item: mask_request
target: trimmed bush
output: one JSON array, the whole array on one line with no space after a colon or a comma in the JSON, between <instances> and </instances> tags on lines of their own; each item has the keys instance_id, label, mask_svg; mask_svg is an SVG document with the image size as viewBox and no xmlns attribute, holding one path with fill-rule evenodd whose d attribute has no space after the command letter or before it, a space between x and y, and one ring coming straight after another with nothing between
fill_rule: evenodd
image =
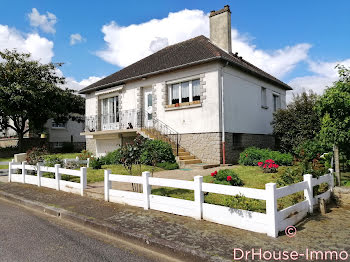
<instances>
[{"instance_id":1,"label":"trimmed bush","mask_svg":"<svg viewBox=\"0 0 350 262\"><path fill-rule=\"evenodd\" d=\"M171 145L167 143L160 140L148 140L144 143L141 157L141 161L143 164L150 165L155 165L159 163L169 162L170 163L175 163L175 157L173 153Z\"/></svg>"},{"instance_id":2,"label":"trimmed bush","mask_svg":"<svg viewBox=\"0 0 350 262\"><path fill-rule=\"evenodd\" d=\"M158 162L157 167L159 167L166 170L174 170L179 168L178 164L175 162L176 163L162 162L164 163L159 163Z\"/></svg>"},{"instance_id":3,"label":"trimmed bush","mask_svg":"<svg viewBox=\"0 0 350 262\"><path fill-rule=\"evenodd\" d=\"M54 156L46 156L44 157L45 163L46 166L53 167L56 165L54 164L60 164L62 168L63 166L63 161L62 159L58 157L53 155Z\"/></svg>"},{"instance_id":4,"label":"trimmed bush","mask_svg":"<svg viewBox=\"0 0 350 262\"><path fill-rule=\"evenodd\" d=\"M276 164L281 165L287 166L292 165L293 160L293 156L291 154L287 153L281 153L277 151L273 151L269 149L261 149L254 147L250 147L246 149L240 154L239 163L240 164L248 166L257 166L259 161L260 162L264 162L269 159L273 159L274 160Z\"/></svg>"},{"instance_id":5,"label":"trimmed bush","mask_svg":"<svg viewBox=\"0 0 350 262\"><path fill-rule=\"evenodd\" d=\"M105 165L108 165L121 164L121 150L119 147L117 150L107 153L106 156L100 158L101 162Z\"/></svg>"},{"instance_id":6,"label":"trimmed bush","mask_svg":"<svg viewBox=\"0 0 350 262\"><path fill-rule=\"evenodd\" d=\"M100 169L102 168L102 164L103 164L101 160L99 159L101 158L93 158L92 160L91 158L90 165L93 169Z\"/></svg>"},{"instance_id":7,"label":"trimmed bush","mask_svg":"<svg viewBox=\"0 0 350 262\"><path fill-rule=\"evenodd\" d=\"M214 177L214 183L219 184L237 186L243 186L244 184L243 182L235 172L231 169L226 169L222 170L217 171L219 172L216 171L210 174Z\"/></svg>"}]
</instances>

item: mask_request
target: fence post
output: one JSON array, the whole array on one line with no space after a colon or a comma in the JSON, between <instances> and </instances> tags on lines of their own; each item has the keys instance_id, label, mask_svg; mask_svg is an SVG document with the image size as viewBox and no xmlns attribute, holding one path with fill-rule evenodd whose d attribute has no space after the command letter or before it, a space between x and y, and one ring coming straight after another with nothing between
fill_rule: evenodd
<instances>
[{"instance_id":1,"label":"fence post","mask_svg":"<svg viewBox=\"0 0 350 262\"><path fill-rule=\"evenodd\" d=\"M142 173L142 177L143 183L142 182L143 187L144 203L144 209L147 210L150 208L150 200L151 188L149 184L150 171L146 171Z\"/></svg>"},{"instance_id":2,"label":"fence post","mask_svg":"<svg viewBox=\"0 0 350 262\"><path fill-rule=\"evenodd\" d=\"M87 168L91 167L90 166L90 158L87 158Z\"/></svg>"},{"instance_id":3,"label":"fence post","mask_svg":"<svg viewBox=\"0 0 350 262\"><path fill-rule=\"evenodd\" d=\"M37 165L37 184L39 188L41 185L41 171L40 169L42 165L42 163L38 162Z\"/></svg>"},{"instance_id":4,"label":"fence post","mask_svg":"<svg viewBox=\"0 0 350 262\"><path fill-rule=\"evenodd\" d=\"M267 235L276 238L278 235L278 231L277 210L277 206L276 187L276 183L268 183L265 185L266 199L266 214L267 218L266 221L269 221L269 225L267 231Z\"/></svg>"},{"instance_id":5,"label":"fence post","mask_svg":"<svg viewBox=\"0 0 350 262\"><path fill-rule=\"evenodd\" d=\"M201 220L202 218L202 212L204 199L204 195L202 189L203 177L201 176L195 176L194 179L194 191L195 203L196 209L195 207L196 212L195 217L197 220Z\"/></svg>"},{"instance_id":6,"label":"fence post","mask_svg":"<svg viewBox=\"0 0 350 262\"><path fill-rule=\"evenodd\" d=\"M27 172L26 171L25 167L26 161L23 161L22 164L22 182L25 183L25 177Z\"/></svg>"},{"instance_id":7,"label":"fence post","mask_svg":"<svg viewBox=\"0 0 350 262\"><path fill-rule=\"evenodd\" d=\"M8 178L8 182L11 182L12 176L11 178L12 174L12 166L14 162L14 160L13 158L11 162L9 162L9 171Z\"/></svg>"},{"instance_id":8,"label":"fence post","mask_svg":"<svg viewBox=\"0 0 350 262\"><path fill-rule=\"evenodd\" d=\"M84 194L84 190L87 186L87 169L86 167L82 167L80 168L81 174L80 178L81 190L81 196L85 195Z\"/></svg>"},{"instance_id":9,"label":"fence post","mask_svg":"<svg viewBox=\"0 0 350 262\"><path fill-rule=\"evenodd\" d=\"M56 190L60 190L60 182L61 176L59 172L60 164L55 164L54 169L55 167L55 172L56 186Z\"/></svg>"},{"instance_id":10,"label":"fence post","mask_svg":"<svg viewBox=\"0 0 350 262\"><path fill-rule=\"evenodd\" d=\"M304 189L304 195L307 201L308 201L309 209L309 213L312 214L313 212L313 202L314 204L313 192L312 179L312 175L310 174L305 174L304 177L304 182L305 180L308 184L308 185L307 189Z\"/></svg>"},{"instance_id":11,"label":"fence post","mask_svg":"<svg viewBox=\"0 0 350 262\"><path fill-rule=\"evenodd\" d=\"M331 167L329 170L330 176L330 189L332 193L334 189L334 171Z\"/></svg>"},{"instance_id":12,"label":"fence post","mask_svg":"<svg viewBox=\"0 0 350 262\"><path fill-rule=\"evenodd\" d=\"M104 170L104 187L105 201L109 201L109 192L110 186L109 175L111 174L111 170L107 169L109 170Z\"/></svg>"}]
</instances>

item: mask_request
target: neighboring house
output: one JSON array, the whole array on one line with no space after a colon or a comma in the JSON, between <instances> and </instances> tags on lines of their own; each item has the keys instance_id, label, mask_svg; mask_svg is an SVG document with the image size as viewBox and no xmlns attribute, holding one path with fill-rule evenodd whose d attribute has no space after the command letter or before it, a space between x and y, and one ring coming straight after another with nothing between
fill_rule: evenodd
<instances>
[{"instance_id":1,"label":"neighboring house","mask_svg":"<svg viewBox=\"0 0 350 262\"><path fill-rule=\"evenodd\" d=\"M73 143L75 151L80 151L85 148L85 136L79 135L84 129L85 126L83 122L79 123L80 122L70 120L65 123L55 123L51 118L44 124L45 131L48 135L48 139L47 143L50 150L56 151L60 151L63 147L65 143ZM12 129L3 130L3 131L0 135L0 147L12 146L16 146L17 144L16 132ZM29 132L25 134L25 138L37 138L38 135L34 135ZM40 145L43 143L36 139L32 140L30 144L34 146L36 144Z\"/></svg>"},{"instance_id":2,"label":"neighboring house","mask_svg":"<svg viewBox=\"0 0 350 262\"><path fill-rule=\"evenodd\" d=\"M100 157L129 141L138 134L152 138L159 138L172 144L174 150L181 164L190 164L203 162L208 164L233 163L237 161L239 152L246 146L274 147L271 123L274 111L285 107L286 93L291 87L246 61L241 57L231 52L231 13L228 5L222 9L210 12L210 39L202 35L174 45L169 46L103 79L81 90L80 93L86 95L86 131L81 134L86 136L87 149Z\"/></svg>"}]
</instances>

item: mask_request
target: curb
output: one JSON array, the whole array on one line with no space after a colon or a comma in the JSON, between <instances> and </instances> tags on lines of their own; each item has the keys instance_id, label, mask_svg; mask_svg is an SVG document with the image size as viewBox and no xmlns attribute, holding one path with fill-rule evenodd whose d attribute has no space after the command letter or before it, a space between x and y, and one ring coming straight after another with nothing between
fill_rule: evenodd
<instances>
[{"instance_id":1,"label":"curb","mask_svg":"<svg viewBox=\"0 0 350 262\"><path fill-rule=\"evenodd\" d=\"M214 258L202 252L196 250L192 250L182 246L179 246L170 241L154 237L152 238L128 229L115 225L112 226L105 222L101 221L95 221L91 218L87 218L82 215L60 208L47 205L40 202L29 200L0 190L0 198L13 202L22 206L27 207L46 214L51 215L63 220L83 226L103 234L110 236L124 239L135 244L143 246L145 248L153 248L159 252L162 253L166 252L184 261L232 261L217 257Z\"/></svg>"}]
</instances>

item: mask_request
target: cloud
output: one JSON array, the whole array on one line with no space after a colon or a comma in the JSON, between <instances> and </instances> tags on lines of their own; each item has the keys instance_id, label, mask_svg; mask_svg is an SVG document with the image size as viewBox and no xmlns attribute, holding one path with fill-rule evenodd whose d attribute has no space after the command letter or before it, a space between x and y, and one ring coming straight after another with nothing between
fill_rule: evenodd
<instances>
[{"instance_id":1,"label":"cloud","mask_svg":"<svg viewBox=\"0 0 350 262\"><path fill-rule=\"evenodd\" d=\"M30 25L34 27L39 27L43 32L55 34L56 31L54 27L57 22L57 19L55 15L49 12L47 12L46 16L45 14L41 15L36 8L32 8L32 12L28 14L28 15L30 21Z\"/></svg>"},{"instance_id":2,"label":"cloud","mask_svg":"<svg viewBox=\"0 0 350 262\"><path fill-rule=\"evenodd\" d=\"M209 15L200 10L188 10L186 9L178 12L171 13L166 17L162 19L153 19L141 24L134 24L127 26L120 26L114 21L103 26L102 30L106 44L105 48L96 52L98 56L107 62L117 66L124 67L133 63L165 47L191 38L200 35L209 36ZM302 43L291 46L287 46L283 48L269 52L258 48L250 42L250 40L237 31L239 30L232 28L232 46L233 52L239 52L240 56L277 77L282 77L293 70L296 65L307 58L311 45L306 43Z\"/></svg>"},{"instance_id":3,"label":"cloud","mask_svg":"<svg viewBox=\"0 0 350 262\"><path fill-rule=\"evenodd\" d=\"M81 35L77 33L75 34L71 34L70 37L70 45L73 45L84 42L87 40L81 36Z\"/></svg>"},{"instance_id":4,"label":"cloud","mask_svg":"<svg viewBox=\"0 0 350 262\"><path fill-rule=\"evenodd\" d=\"M54 45L53 42L48 40L47 38L41 37L36 33L24 34L20 32L13 28L10 28L6 25L0 25L0 50L2 51L6 49L13 50L11 49L16 49L20 52L30 52L32 55L32 59L39 60L43 63L49 63L54 55L53 48Z\"/></svg>"},{"instance_id":5,"label":"cloud","mask_svg":"<svg viewBox=\"0 0 350 262\"><path fill-rule=\"evenodd\" d=\"M72 89L76 91L78 91L85 87L89 86L91 84L96 82L100 80L105 77L90 76L90 77L87 78L80 81L75 80L73 77L66 77L66 84L63 86L66 88Z\"/></svg>"},{"instance_id":6,"label":"cloud","mask_svg":"<svg viewBox=\"0 0 350 262\"><path fill-rule=\"evenodd\" d=\"M293 87L293 91L287 93L287 101L291 100L293 93L296 94L306 91L312 90L313 92L318 94L322 94L327 87L331 86L334 82L338 80L338 75L336 65L340 64L350 68L350 59L344 59L346 60L332 61L334 62L317 61L308 60L308 69L312 74L308 76L301 77L297 77L291 80L289 83L290 86Z\"/></svg>"}]
</instances>

